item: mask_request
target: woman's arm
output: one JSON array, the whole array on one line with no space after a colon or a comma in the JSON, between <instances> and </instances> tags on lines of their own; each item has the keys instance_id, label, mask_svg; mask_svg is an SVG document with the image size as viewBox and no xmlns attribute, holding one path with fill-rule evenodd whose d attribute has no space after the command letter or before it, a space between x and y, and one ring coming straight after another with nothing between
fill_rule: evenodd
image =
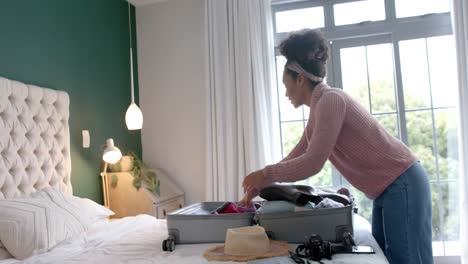
<instances>
[{"instance_id":1,"label":"woman's arm","mask_svg":"<svg viewBox=\"0 0 468 264\"><path fill-rule=\"evenodd\" d=\"M304 131L299 141L289 153L286 157L281 160L280 162L283 162L294 158L302 154L306 151L307 147L306 132Z\"/></svg>"},{"instance_id":2,"label":"woman's arm","mask_svg":"<svg viewBox=\"0 0 468 264\"><path fill-rule=\"evenodd\" d=\"M334 148L342 127L344 121L346 110L346 103L343 97L334 91L324 95L319 101L315 109L315 123L306 151L297 157L265 167L263 173L265 176L265 185L275 181L286 182L292 182L304 179L318 173L322 168Z\"/></svg>"}]
</instances>

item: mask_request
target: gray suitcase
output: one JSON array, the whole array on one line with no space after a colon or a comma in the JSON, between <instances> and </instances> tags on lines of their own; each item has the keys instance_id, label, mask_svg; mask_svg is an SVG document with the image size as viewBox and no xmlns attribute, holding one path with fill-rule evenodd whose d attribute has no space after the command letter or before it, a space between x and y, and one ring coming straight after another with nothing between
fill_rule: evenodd
<instances>
[{"instance_id":1,"label":"gray suitcase","mask_svg":"<svg viewBox=\"0 0 468 264\"><path fill-rule=\"evenodd\" d=\"M215 243L224 243L227 228L234 228L246 226L250 226L256 223L265 228L268 236L272 239L294 243L305 243L310 235L317 234L321 236L323 240L330 241L341 242L348 237L353 234L353 206L349 205L341 208L328 208L294 212L271 213L267 214L258 213L226 214L211 214L226 204L226 202L204 202L200 203L196 203L173 212L167 215L168 239L163 241L162 245L163 251L173 251L176 244Z\"/></svg>"},{"instance_id":2,"label":"gray suitcase","mask_svg":"<svg viewBox=\"0 0 468 264\"><path fill-rule=\"evenodd\" d=\"M260 226L264 227L269 237L276 240L285 241L289 243L305 243L310 235L315 234L320 235L322 239L328 241L341 242L348 237L353 234L353 206L349 205L341 208L330 208L316 209L294 212L271 213L265 214L259 213L255 216L255 220Z\"/></svg>"},{"instance_id":3,"label":"gray suitcase","mask_svg":"<svg viewBox=\"0 0 468 264\"><path fill-rule=\"evenodd\" d=\"M164 251L173 251L176 244L212 243L224 243L227 228L234 228L254 225L253 220L255 213L229 214L211 214L226 204L226 202L201 202L182 208L167 215L168 239L163 241L162 247Z\"/></svg>"}]
</instances>

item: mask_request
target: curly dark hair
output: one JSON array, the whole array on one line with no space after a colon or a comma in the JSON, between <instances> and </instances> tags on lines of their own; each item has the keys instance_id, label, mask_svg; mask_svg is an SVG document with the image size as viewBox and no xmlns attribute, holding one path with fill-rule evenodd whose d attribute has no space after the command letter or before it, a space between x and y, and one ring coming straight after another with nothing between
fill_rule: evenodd
<instances>
[{"instance_id":1,"label":"curly dark hair","mask_svg":"<svg viewBox=\"0 0 468 264\"><path fill-rule=\"evenodd\" d=\"M325 77L326 73L326 63L328 59L328 42L321 30L304 29L297 31L291 33L288 38L281 42L279 49L281 54L286 57L288 63L295 61L303 67L307 71L319 77ZM288 69L288 73L291 74L293 78L297 78L298 74ZM318 83L310 80L313 88Z\"/></svg>"}]
</instances>

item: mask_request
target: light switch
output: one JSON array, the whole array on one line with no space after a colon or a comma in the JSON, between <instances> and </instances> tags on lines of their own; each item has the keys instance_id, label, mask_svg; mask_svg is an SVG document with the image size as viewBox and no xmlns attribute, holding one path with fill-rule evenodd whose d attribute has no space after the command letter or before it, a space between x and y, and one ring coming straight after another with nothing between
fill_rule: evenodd
<instances>
[{"instance_id":1,"label":"light switch","mask_svg":"<svg viewBox=\"0 0 468 264\"><path fill-rule=\"evenodd\" d=\"M89 131L87 130L82 130L82 144L83 148L89 148L90 146L90 138Z\"/></svg>"}]
</instances>

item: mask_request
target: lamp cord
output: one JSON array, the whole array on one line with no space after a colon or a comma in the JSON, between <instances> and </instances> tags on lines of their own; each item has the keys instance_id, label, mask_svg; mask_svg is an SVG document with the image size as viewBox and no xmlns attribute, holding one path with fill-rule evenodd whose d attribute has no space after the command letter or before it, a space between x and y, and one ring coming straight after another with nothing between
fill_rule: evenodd
<instances>
[{"instance_id":1,"label":"lamp cord","mask_svg":"<svg viewBox=\"0 0 468 264\"><path fill-rule=\"evenodd\" d=\"M132 38L131 40L132 35L131 22L131 13L130 8L131 10L130 3L128 3L128 12L129 28L129 32L130 44L130 48L132 48Z\"/></svg>"},{"instance_id":2,"label":"lamp cord","mask_svg":"<svg viewBox=\"0 0 468 264\"><path fill-rule=\"evenodd\" d=\"M128 3L128 8L129 26L129 34L130 52L130 62L131 80L131 103L134 103L134 86L133 67L132 40L131 19L130 4L130 3Z\"/></svg>"}]
</instances>

